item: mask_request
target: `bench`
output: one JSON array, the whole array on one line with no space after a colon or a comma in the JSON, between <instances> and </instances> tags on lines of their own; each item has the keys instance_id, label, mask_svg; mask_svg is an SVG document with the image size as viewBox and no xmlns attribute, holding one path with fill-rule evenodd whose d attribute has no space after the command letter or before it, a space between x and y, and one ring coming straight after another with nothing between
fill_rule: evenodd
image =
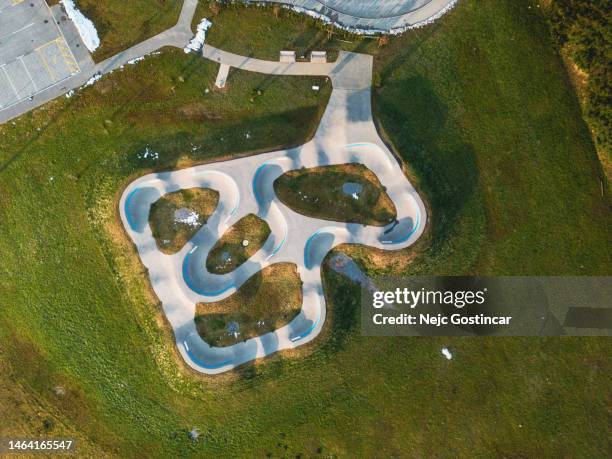
<instances>
[{"instance_id":1,"label":"bench","mask_svg":"<svg viewBox=\"0 0 612 459\"><path fill-rule=\"evenodd\" d=\"M280 59L279 59L281 63L292 63L296 61L296 56L295 51L280 51Z\"/></svg>"},{"instance_id":2,"label":"bench","mask_svg":"<svg viewBox=\"0 0 612 459\"><path fill-rule=\"evenodd\" d=\"M311 54L310 58L310 62L313 63L322 64L327 63L326 51L312 51Z\"/></svg>"}]
</instances>

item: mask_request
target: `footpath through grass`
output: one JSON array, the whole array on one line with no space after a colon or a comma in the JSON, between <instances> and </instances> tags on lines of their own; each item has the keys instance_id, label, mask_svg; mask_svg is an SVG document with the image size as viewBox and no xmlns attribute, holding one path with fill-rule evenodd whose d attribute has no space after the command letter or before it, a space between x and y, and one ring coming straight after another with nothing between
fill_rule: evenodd
<instances>
[{"instance_id":1,"label":"footpath through grass","mask_svg":"<svg viewBox=\"0 0 612 459\"><path fill-rule=\"evenodd\" d=\"M85 445L96 444L90 455L166 457L352 456L367 457L518 457L609 456L610 340L605 338L372 338L360 336L359 288L334 273L324 272L329 309L323 338L302 351L281 353L235 373L214 378L194 376L177 363L172 336L117 220L117 199L130 178L157 169L171 169L200 161L303 141L309 135L327 95L308 91L313 79L276 78L232 72L226 92L204 91L214 80L218 66L178 52L155 56L107 77L71 99L61 99L0 128L0 360L2 364L3 404L21 415L7 414L11 424L1 423L2 435L38 433L49 416L67 433L77 430ZM370 270L429 273L556 274L609 274L609 216L599 192L597 159L561 63L552 46L535 2L520 0L465 0L435 25L390 41L376 60L378 86L374 99L381 124L409 166L432 208L432 230L416 249L397 255L364 250L355 252ZM138 156L147 147L159 152L159 161ZM451 348L455 359L447 361L439 352L442 345ZM186 433L196 427L202 435L192 442ZM257 24L273 26L277 22L258 18ZM55 386L64 387L64 397L56 395Z\"/></svg>"}]
</instances>

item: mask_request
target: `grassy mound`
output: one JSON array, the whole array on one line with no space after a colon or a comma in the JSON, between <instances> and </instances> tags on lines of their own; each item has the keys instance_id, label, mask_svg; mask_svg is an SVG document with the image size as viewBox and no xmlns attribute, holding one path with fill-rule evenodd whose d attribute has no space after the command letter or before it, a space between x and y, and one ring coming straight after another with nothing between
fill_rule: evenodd
<instances>
[{"instance_id":1,"label":"grassy mound","mask_svg":"<svg viewBox=\"0 0 612 459\"><path fill-rule=\"evenodd\" d=\"M216 346L226 346L273 331L287 324L300 312L302 304L302 294L300 277L294 264L286 263L278 263L265 268L247 280L236 293L226 299L213 303L201 303L197 305L195 320L198 333L208 344Z\"/></svg>"},{"instance_id":2,"label":"grassy mound","mask_svg":"<svg viewBox=\"0 0 612 459\"><path fill-rule=\"evenodd\" d=\"M209 253L206 262L207 269L212 273L221 274L227 273L232 271L245 262L259 250L264 244L270 234L270 228L266 222L253 214L249 214L237 221L232 227L227 230L215 244Z\"/></svg>"},{"instance_id":3,"label":"grassy mound","mask_svg":"<svg viewBox=\"0 0 612 459\"><path fill-rule=\"evenodd\" d=\"M151 207L149 218L150 225L159 250L167 254L173 254L179 251L197 232L206 222L217 206L219 199L219 193L215 190L199 188L191 188L169 193L158 199Z\"/></svg>"},{"instance_id":4,"label":"grassy mound","mask_svg":"<svg viewBox=\"0 0 612 459\"><path fill-rule=\"evenodd\" d=\"M396 209L375 174L362 164L344 164L300 169L287 172L276 179L274 183L274 190L281 201L295 211L308 216L328 220L352 223L361 223L365 225L384 226L394 221L396 217Z\"/></svg>"}]
</instances>

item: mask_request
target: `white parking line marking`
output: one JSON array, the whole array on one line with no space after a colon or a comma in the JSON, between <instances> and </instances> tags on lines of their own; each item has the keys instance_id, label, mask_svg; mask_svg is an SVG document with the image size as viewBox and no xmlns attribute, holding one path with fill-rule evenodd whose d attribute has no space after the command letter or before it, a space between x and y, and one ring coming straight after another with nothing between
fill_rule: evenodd
<instances>
[{"instance_id":1,"label":"white parking line marking","mask_svg":"<svg viewBox=\"0 0 612 459\"><path fill-rule=\"evenodd\" d=\"M22 27L22 28L1 37L0 36L0 41L4 40L4 39L9 37L20 32L25 30L35 25L35 23L30 23L29 25Z\"/></svg>"},{"instance_id":2,"label":"white parking line marking","mask_svg":"<svg viewBox=\"0 0 612 459\"><path fill-rule=\"evenodd\" d=\"M17 59L20 61L24 68L36 92L38 92L38 88L31 75L26 65L23 60L22 56L21 56Z\"/></svg>"},{"instance_id":3,"label":"white parking line marking","mask_svg":"<svg viewBox=\"0 0 612 459\"><path fill-rule=\"evenodd\" d=\"M58 86L71 78L71 76L67 76L49 86L46 87L41 90L38 94L47 92L48 91L57 86ZM17 101L10 104L4 107L2 107L2 110L7 109L14 106L19 104L28 103L28 99L18 99Z\"/></svg>"},{"instance_id":4,"label":"white parking line marking","mask_svg":"<svg viewBox=\"0 0 612 459\"><path fill-rule=\"evenodd\" d=\"M20 99L19 95L15 87L14 86L12 81L8 73L5 68L5 66L3 66L1 67L4 72L9 83L17 99Z\"/></svg>"}]
</instances>

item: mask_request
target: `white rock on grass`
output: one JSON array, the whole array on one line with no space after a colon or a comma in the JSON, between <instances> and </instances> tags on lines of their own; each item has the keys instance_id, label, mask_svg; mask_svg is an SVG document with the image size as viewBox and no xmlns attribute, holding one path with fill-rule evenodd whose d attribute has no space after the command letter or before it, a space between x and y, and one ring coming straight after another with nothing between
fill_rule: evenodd
<instances>
[{"instance_id":1,"label":"white rock on grass","mask_svg":"<svg viewBox=\"0 0 612 459\"><path fill-rule=\"evenodd\" d=\"M448 348L444 347L441 349L441 353L443 354L446 359L451 360L453 357L452 353L450 352Z\"/></svg>"},{"instance_id":2,"label":"white rock on grass","mask_svg":"<svg viewBox=\"0 0 612 459\"><path fill-rule=\"evenodd\" d=\"M205 18L198 24L196 34L189 44L184 48L184 52L188 53L192 51L198 51L204 46L206 32L212 24L209 20Z\"/></svg>"},{"instance_id":3,"label":"white rock on grass","mask_svg":"<svg viewBox=\"0 0 612 459\"><path fill-rule=\"evenodd\" d=\"M74 0L60 0L68 16L74 23L82 40L89 51L93 52L100 46L100 40L97 31L93 22L82 14L75 5Z\"/></svg>"},{"instance_id":4,"label":"white rock on grass","mask_svg":"<svg viewBox=\"0 0 612 459\"><path fill-rule=\"evenodd\" d=\"M127 63L127 64L132 65L145 59L145 56L141 56L133 59L128 60Z\"/></svg>"},{"instance_id":5,"label":"white rock on grass","mask_svg":"<svg viewBox=\"0 0 612 459\"><path fill-rule=\"evenodd\" d=\"M88 80L87 81L82 87L87 87L93 85L94 83L102 78L102 75L98 73L97 73Z\"/></svg>"},{"instance_id":6,"label":"white rock on grass","mask_svg":"<svg viewBox=\"0 0 612 459\"><path fill-rule=\"evenodd\" d=\"M137 155L137 158L142 159L152 159L156 160L159 159L159 153L152 150L147 147L146 147L144 152L141 153Z\"/></svg>"},{"instance_id":7,"label":"white rock on grass","mask_svg":"<svg viewBox=\"0 0 612 459\"><path fill-rule=\"evenodd\" d=\"M199 223L199 214L196 212L186 208L180 208L175 211L174 218L175 222L192 226L197 226Z\"/></svg>"}]
</instances>

